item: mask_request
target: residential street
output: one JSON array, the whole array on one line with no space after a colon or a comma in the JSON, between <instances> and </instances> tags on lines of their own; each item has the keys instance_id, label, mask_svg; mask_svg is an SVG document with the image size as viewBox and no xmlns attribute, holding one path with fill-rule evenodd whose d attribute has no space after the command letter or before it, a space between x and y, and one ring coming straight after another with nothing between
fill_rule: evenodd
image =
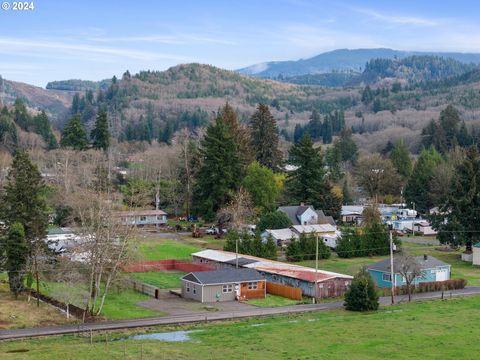
<instances>
[{"instance_id":1,"label":"residential street","mask_svg":"<svg viewBox=\"0 0 480 360\"><path fill-rule=\"evenodd\" d=\"M254 317L289 314L336 309L343 307L343 301L315 304L310 304L270 308L254 308L230 312L218 312L206 314L204 313L196 314L123 320L71 325L5 330L0 331L0 340L14 339L32 337L57 335L93 331L122 329L144 327L163 325L172 325L186 323L203 322ZM480 295L480 287L476 286L468 286L464 289L444 292L444 298ZM442 294L441 292L414 294L413 301L437 299L441 298ZM408 301L408 295L395 296L396 303ZM379 299L382 305L389 305L391 300L390 297L383 297Z\"/></svg>"}]
</instances>

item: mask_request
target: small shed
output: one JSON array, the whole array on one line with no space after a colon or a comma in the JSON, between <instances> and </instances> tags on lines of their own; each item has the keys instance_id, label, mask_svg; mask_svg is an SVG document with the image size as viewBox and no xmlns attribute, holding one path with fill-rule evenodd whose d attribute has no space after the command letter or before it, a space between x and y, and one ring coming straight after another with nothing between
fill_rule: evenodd
<instances>
[{"instance_id":1,"label":"small shed","mask_svg":"<svg viewBox=\"0 0 480 360\"><path fill-rule=\"evenodd\" d=\"M472 249L473 251L473 265L479 265L480 267L480 242L474 244Z\"/></svg>"},{"instance_id":2,"label":"small shed","mask_svg":"<svg viewBox=\"0 0 480 360\"><path fill-rule=\"evenodd\" d=\"M259 272L253 269L243 268L232 268L201 272L192 272L182 277L182 297L192 299L203 303L240 300L245 300L257 298L264 298L266 295L266 280Z\"/></svg>"}]
</instances>

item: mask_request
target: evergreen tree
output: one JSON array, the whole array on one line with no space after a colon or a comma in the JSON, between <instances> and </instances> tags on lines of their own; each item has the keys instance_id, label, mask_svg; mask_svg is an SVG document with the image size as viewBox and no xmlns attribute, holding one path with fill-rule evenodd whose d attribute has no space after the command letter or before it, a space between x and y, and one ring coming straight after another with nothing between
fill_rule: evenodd
<instances>
[{"instance_id":1,"label":"evergreen tree","mask_svg":"<svg viewBox=\"0 0 480 360\"><path fill-rule=\"evenodd\" d=\"M101 149L105 151L107 150L110 144L110 135L108 127L108 123L107 114L105 111L100 111L97 116L95 124L95 128L91 131L91 136L93 143L93 147L96 149Z\"/></svg>"},{"instance_id":2,"label":"evergreen tree","mask_svg":"<svg viewBox=\"0 0 480 360\"><path fill-rule=\"evenodd\" d=\"M327 180L322 156L319 148L314 148L313 143L309 135L305 134L300 141L291 148L289 152L291 164L299 167L287 175L286 188L287 195L290 203L297 204L302 202L313 205L317 209L322 209L327 215L331 215L338 219L342 201L333 194L331 186Z\"/></svg>"},{"instance_id":3,"label":"evergreen tree","mask_svg":"<svg viewBox=\"0 0 480 360\"><path fill-rule=\"evenodd\" d=\"M332 142L333 130L332 122L331 117L327 115L328 116L325 116L322 128L322 140L324 144L329 144Z\"/></svg>"},{"instance_id":4,"label":"evergreen tree","mask_svg":"<svg viewBox=\"0 0 480 360\"><path fill-rule=\"evenodd\" d=\"M343 180L342 190L342 194L343 204L350 204L354 201L353 200L351 196L348 184L347 178L345 178L344 182Z\"/></svg>"},{"instance_id":5,"label":"evergreen tree","mask_svg":"<svg viewBox=\"0 0 480 360\"><path fill-rule=\"evenodd\" d=\"M473 146L468 149L465 160L456 166L449 192L445 201L440 207L440 215L433 216L433 225L439 232L438 237L441 243L450 245L455 247L465 245L467 251L472 251L472 245L480 241L480 235L478 231L478 219L480 219L480 156L476 147Z\"/></svg>"},{"instance_id":6,"label":"evergreen tree","mask_svg":"<svg viewBox=\"0 0 480 360\"><path fill-rule=\"evenodd\" d=\"M39 134L43 139L47 145L48 149L54 149L58 147L57 139L55 137L52 131L49 120L44 110L33 118L33 122L35 126L35 132Z\"/></svg>"},{"instance_id":7,"label":"evergreen tree","mask_svg":"<svg viewBox=\"0 0 480 360\"><path fill-rule=\"evenodd\" d=\"M240 123L237 114L231 105L227 102L224 107L220 109L218 116L222 119L224 124L229 128L229 131L238 150L237 155L240 166L241 172L244 173L247 167L255 158L253 150L251 146L251 140L248 128L241 124Z\"/></svg>"},{"instance_id":8,"label":"evergreen tree","mask_svg":"<svg viewBox=\"0 0 480 360\"><path fill-rule=\"evenodd\" d=\"M12 252L18 253L23 252L28 256L36 274L38 281L38 260L40 255L47 250L47 246L44 240L47 234L48 220L48 208L46 200L46 195L47 189L40 173L36 165L32 163L27 153L23 151L17 151L14 157L10 171L9 171L0 204L1 217L8 229L15 232L18 239L22 236L21 232L17 231L20 227L14 224L20 224L23 228L27 251L25 253L23 243L19 241L20 250L12 250ZM39 285L37 280L37 291Z\"/></svg>"},{"instance_id":9,"label":"evergreen tree","mask_svg":"<svg viewBox=\"0 0 480 360\"><path fill-rule=\"evenodd\" d=\"M453 105L448 105L445 109L441 111L439 121L439 123L444 132L446 141L446 146L447 150L452 149L456 143L457 139L456 140L458 130L458 126L460 123L460 116L458 111Z\"/></svg>"},{"instance_id":10,"label":"evergreen tree","mask_svg":"<svg viewBox=\"0 0 480 360\"><path fill-rule=\"evenodd\" d=\"M390 159L393 165L397 170L400 175L404 178L408 178L412 171L412 163L410 157L410 153L408 149L403 140L396 143L390 155Z\"/></svg>"},{"instance_id":11,"label":"evergreen tree","mask_svg":"<svg viewBox=\"0 0 480 360\"><path fill-rule=\"evenodd\" d=\"M345 294L345 309L352 311L373 311L378 309L379 305L379 297L376 291L374 282L371 276L365 268L362 268L355 276L350 286Z\"/></svg>"},{"instance_id":12,"label":"evergreen tree","mask_svg":"<svg viewBox=\"0 0 480 360\"><path fill-rule=\"evenodd\" d=\"M434 204L432 203L429 191L430 184L435 168L442 163L443 160L440 154L436 151L434 147L422 150L415 164L411 175L405 187L404 195L407 203L412 204L414 203L417 210L422 213L426 213Z\"/></svg>"},{"instance_id":13,"label":"evergreen tree","mask_svg":"<svg viewBox=\"0 0 480 360\"><path fill-rule=\"evenodd\" d=\"M5 239L4 249L6 256L6 268L8 276L10 290L15 296L16 299L19 293L23 290L24 286L23 283L26 271L26 267L28 259L28 250L26 242L24 229L22 224L17 222L12 224L9 228L8 234Z\"/></svg>"},{"instance_id":14,"label":"evergreen tree","mask_svg":"<svg viewBox=\"0 0 480 360\"><path fill-rule=\"evenodd\" d=\"M207 220L213 220L217 211L231 200L231 195L238 189L241 179L241 170L240 157L237 145L231 132L231 127L226 124L223 116L217 116L216 121L207 127L206 135L202 141L200 151L203 161L196 177L196 182L194 190L194 206L199 213Z\"/></svg>"},{"instance_id":15,"label":"evergreen tree","mask_svg":"<svg viewBox=\"0 0 480 360\"><path fill-rule=\"evenodd\" d=\"M80 119L80 115L76 114L69 121L66 125L63 131L60 143L61 147L70 147L76 150L85 150L88 146L88 141L86 132L84 127Z\"/></svg>"},{"instance_id":16,"label":"evergreen tree","mask_svg":"<svg viewBox=\"0 0 480 360\"><path fill-rule=\"evenodd\" d=\"M278 148L279 139L278 130L275 119L273 118L267 105L259 104L256 111L252 116L250 124L251 140L251 145L255 154L255 158L260 164L273 170L277 170L281 164L282 160L282 156L281 152Z\"/></svg>"},{"instance_id":17,"label":"evergreen tree","mask_svg":"<svg viewBox=\"0 0 480 360\"><path fill-rule=\"evenodd\" d=\"M268 259L276 260L277 258L277 246L272 236L268 236L267 239L267 241L264 246L264 257Z\"/></svg>"},{"instance_id":18,"label":"evergreen tree","mask_svg":"<svg viewBox=\"0 0 480 360\"><path fill-rule=\"evenodd\" d=\"M322 120L321 122L320 114L315 110L313 110L310 116L310 120L307 127L310 135L313 140L319 140L322 135Z\"/></svg>"},{"instance_id":19,"label":"evergreen tree","mask_svg":"<svg viewBox=\"0 0 480 360\"><path fill-rule=\"evenodd\" d=\"M267 212L262 214L257 224L257 229L261 232L268 229L270 230L275 229L281 229L291 227L292 223L290 219L284 212L280 211L273 211L271 212Z\"/></svg>"},{"instance_id":20,"label":"evergreen tree","mask_svg":"<svg viewBox=\"0 0 480 360\"><path fill-rule=\"evenodd\" d=\"M296 124L294 130L293 138L295 144L296 143L304 136L305 130L300 124Z\"/></svg>"},{"instance_id":21,"label":"evergreen tree","mask_svg":"<svg viewBox=\"0 0 480 360\"><path fill-rule=\"evenodd\" d=\"M12 115L8 111L5 106L0 113L0 144L8 150L8 151L13 152L17 145L18 139L17 135L17 131Z\"/></svg>"},{"instance_id":22,"label":"evergreen tree","mask_svg":"<svg viewBox=\"0 0 480 360\"><path fill-rule=\"evenodd\" d=\"M361 101L366 105L370 104L373 100L374 97L371 89L368 85L363 89Z\"/></svg>"}]
</instances>

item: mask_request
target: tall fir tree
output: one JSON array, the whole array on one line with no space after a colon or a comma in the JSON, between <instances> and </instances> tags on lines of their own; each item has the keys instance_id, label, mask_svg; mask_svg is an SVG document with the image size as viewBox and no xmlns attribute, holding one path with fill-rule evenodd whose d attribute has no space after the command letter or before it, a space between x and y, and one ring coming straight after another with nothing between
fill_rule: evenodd
<instances>
[{"instance_id":1,"label":"tall fir tree","mask_svg":"<svg viewBox=\"0 0 480 360\"><path fill-rule=\"evenodd\" d=\"M209 125L204 138L201 143L200 153L202 158L202 164L196 176L196 182L193 195L194 207L198 214L209 220L214 220L217 211L231 200L231 196L238 188L240 184L242 171L241 167L239 151L230 127L225 121L222 116L217 116L215 122Z\"/></svg>"},{"instance_id":2,"label":"tall fir tree","mask_svg":"<svg viewBox=\"0 0 480 360\"><path fill-rule=\"evenodd\" d=\"M405 199L411 207L414 203L417 210L422 213L426 213L430 208L434 206L429 192L430 184L435 168L442 163L443 160L440 154L436 151L433 146L428 149L422 150L415 164L411 175L405 187L404 193Z\"/></svg>"},{"instance_id":3,"label":"tall fir tree","mask_svg":"<svg viewBox=\"0 0 480 360\"><path fill-rule=\"evenodd\" d=\"M286 191L290 203L297 204L303 202L307 204L312 205L317 209L322 210L328 215L338 218L341 206L341 199L336 196L332 191L332 187L327 179L322 155L319 148L315 148L311 138L306 133L297 144L293 145L289 152L290 160L291 164L297 166L296 170L292 171L287 175L286 184Z\"/></svg>"},{"instance_id":4,"label":"tall fir tree","mask_svg":"<svg viewBox=\"0 0 480 360\"><path fill-rule=\"evenodd\" d=\"M42 253L47 250L47 246L44 240L47 234L48 220L48 208L46 200L46 196L47 188L37 167L30 159L27 153L23 151L17 151L13 159L12 165L7 177L7 181L5 185L0 205L1 217L10 231L14 223L21 224L24 230L27 252L30 262L33 266L38 279L38 260ZM37 290L39 284L37 280ZM19 246L24 246L19 243Z\"/></svg>"},{"instance_id":5,"label":"tall fir tree","mask_svg":"<svg viewBox=\"0 0 480 360\"><path fill-rule=\"evenodd\" d=\"M410 157L410 152L402 139L395 144L393 149L390 155L390 159L400 175L405 179L409 177L412 171L412 163Z\"/></svg>"},{"instance_id":6,"label":"tall fir tree","mask_svg":"<svg viewBox=\"0 0 480 360\"><path fill-rule=\"evenodd\" d=\"M478 219L480 219L480 156L476 147L473 146L468 149L465 160L456 166L453 178L450 186L450 190L443 204L440 205L440 214L432 217L434 226L439 232L438 238L442 244L449 244L455 247L465 245L468 252L472 252L472 245L480 242L480 235L478 231Z\"/></svg>"},{"instance_id":7,"label":"tall fir tree","mask_svg":"<svg viewBox=\"0 0 480 360\"><path fill-rule=\"evenodd\" d=\"M48 117L44 110L33 118L33 122L35 125L35 132L41 135L46 144L49 149L54 149L58 147L58 143L52 131Z\"/></svg>"},{"instance_id":8,"label":"tall fir tree","mask_svg":"<svg viewBox=\"0 0 480 360\"><path fill-rule=\"evenodd\" d=\"M110 135L108 125L108 120L106 111L101 110L98 114L96 119L95 126L91 133L91 137L93 142L93 147L96 149L101 149L106 151L110 145Z\"/></svg>"},{"instance_id":9,"label":"tall fir tree","mask_svg":"<svg viewBox=\"0 0 480 360\"><path fill-rule=\"evenodd\" d=\"M320 115L317 110L314 109L311 114L309 122L307 126L308 128L309 133L313 140L317 140L321 138L322 134L322 122L320 116Z\"/></svg>"},{"instance_id":10,"label":"tall fir tree","mask_svg":"<svg viewBox=\"0 0 480 360\"><path fill-rule=\"evenodd\" d=\"M242 173L244 173L249 164L253 161L255 157L253 150L251 146L251 140L249 131L248 127L247 127L240 123L238 116L236 112L231 105L227 102L223 108L221 108L218 114L218 117L222 118L225 125L229 127L229 131L233 139L238 150L238 158L240 166Z\"/></svg>"},{"instance_id":11,"label":"tall fir tree","mask_svg":"<svg viewBox=\"0 0 480 360\"><path fill-rule=\"evenodd\" d=\"M4 241L5 243L4 248L6 259L5 267L7 271L10 291L15 295L16 299L19 293L23 290L24 286L23 284L26 272L26 268L28 259L28 250L26 242L24 229L22 224L17 222L10 225L7 236L6 236Z\"/></svg>"},{"instance_id":12,"label":"tall fir tree","mask_svg":"<svg viewBox=\"0 0 480 360\"><path fill-rule=\"evenodd\" d=\"M273 170L277 170L281 164L282 160L282 154L278 147L279 141L278 129L275 118L271 114L268 106L264 104L259 104L255 113L252 115L250 123L251 143L256 159L260 164Z\"/></svg>"},{"instance_id":13,"label":"tall fir tree","mask_svg":"<svg viewBox=\"0 0 480 360\"><path fill-rule=\"evenodd\" d=\"M61 147L69 147L75 150L85 150L88 146L88 142L86 130L81 122L80 115L76 113L69 121L66 125L63 131L60 143Z\"/></svg>"}]
</instances>

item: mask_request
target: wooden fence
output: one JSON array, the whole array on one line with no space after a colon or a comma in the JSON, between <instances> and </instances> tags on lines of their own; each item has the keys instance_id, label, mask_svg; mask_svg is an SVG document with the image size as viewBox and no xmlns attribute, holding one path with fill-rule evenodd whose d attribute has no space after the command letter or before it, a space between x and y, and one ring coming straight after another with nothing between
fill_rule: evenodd
<instances>
[{"instance_id":1,"label":"wooden fence","mask_svg":"<svg viewBox=\"0 0 480 360\"><path fill-rule=\"evenodd\" d=\"M155 298L158 299L159 295L160 289L154 286L147 284L131 279L126 279L125 281L126 285L135 291L142 293Z\"/></svg>"},{"instance_id":2,"label":"wooden fence","mask_svg":"<svg viewBox=\"0 0 480 360\"><path fill-rule=\"evenodd\" d=\"M268 294L276 295L295 300L302 300L302 290L299 288L284 285L270 282L267 282L267 285L266 290Z\"/></svg>"}]
</instances>

